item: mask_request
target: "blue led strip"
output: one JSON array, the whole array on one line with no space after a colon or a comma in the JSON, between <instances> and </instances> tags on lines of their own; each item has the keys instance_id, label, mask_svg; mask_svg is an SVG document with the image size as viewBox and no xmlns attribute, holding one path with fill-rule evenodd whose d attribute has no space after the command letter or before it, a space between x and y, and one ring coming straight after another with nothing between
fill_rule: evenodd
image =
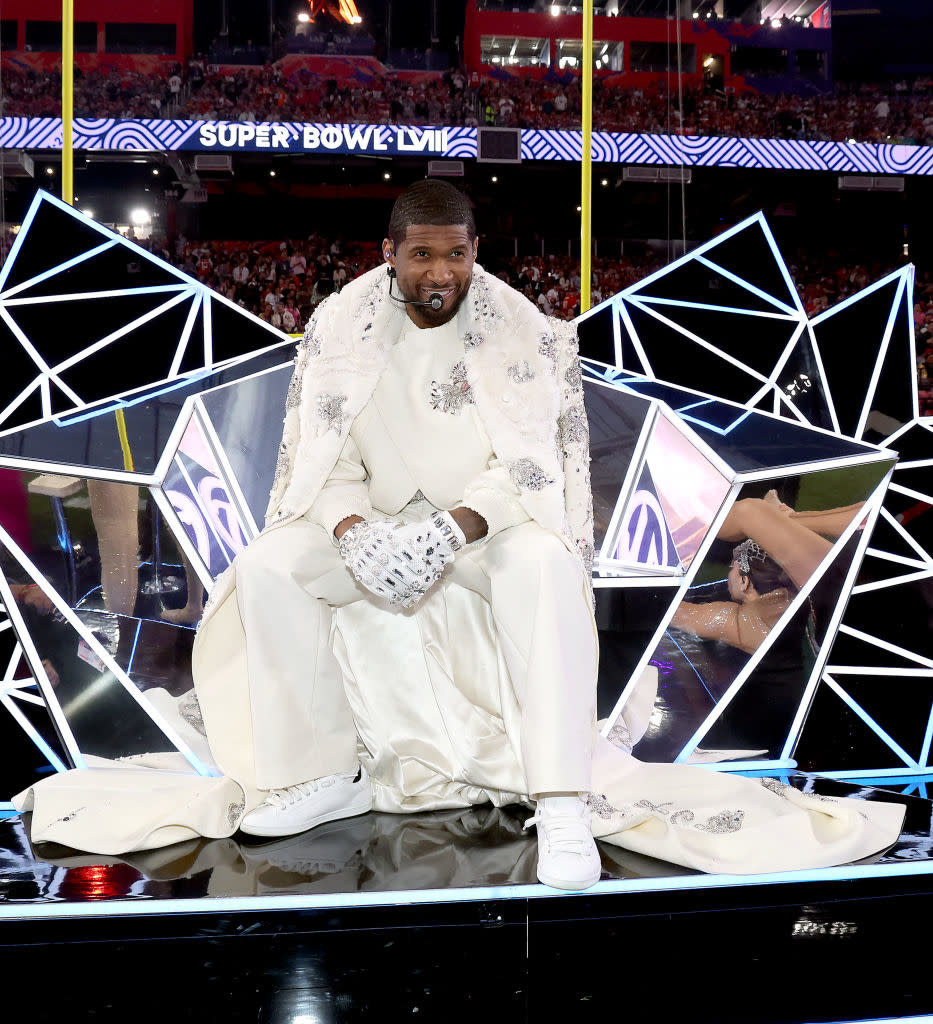
<instances>
[{"instance_id":1,"label":"blue led strip","mask_svg":"<svg viewBox=\"0 0 933 1024\"><path fill-rule=\"evenodd\" d=\"M530 899L578 899L589 903L603 895L651 892L687 892L710 889L748 889L764 886L818 882L859 881L933 875L933 861L917 861L868 865L852 865L750 875L710 874L607 880L598 882L584 893L558 890L542 884L484 886L441 889L320 894L281 894L257 896L150 899L116 899L98 902L72 903L55 901L39 904L0 904L0 920L23 920L97 918L115 916L140 917L153 915L218 914L241 912L289 912L297 910L432 905Z\"/></svg>"},{"instance_id":2,"label":"blue led strip","mask_svg":"<svg viewBox=\"0 0 933 1024\"><path fill-rule=\"evenodd\" d=\"M56 266L28 280L17 285L5 292L0 292L0 301L7 301L21 291L35 286L50 278L104 252L118 244L115 240L107 241ZM13 249L6 262L11 266L14 260ZM27 232L25 224L17 236L17 240ZM41 298L54 300L57 296L44 296Z\"/></svg>"},{"instance_id":3,"label":"blue led strip","mask_svg":"<svg viewBox=\"0 0 933 1024\"><path fill-rule=\"evenodd\" d=\"M864 723L899 757L903 760L907 767L920 769L921 765L913 758L844 690L832 677L824 673L823 680Z\"/></svg>"}]
</instances>

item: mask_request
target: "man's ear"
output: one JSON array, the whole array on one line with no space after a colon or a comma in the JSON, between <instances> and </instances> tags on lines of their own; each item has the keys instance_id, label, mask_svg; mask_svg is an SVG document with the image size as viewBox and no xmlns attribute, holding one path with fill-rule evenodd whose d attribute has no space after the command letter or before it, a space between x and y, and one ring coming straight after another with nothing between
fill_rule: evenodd
<instances>
[{"instance_id":1,"label":"man's ear","mask_svg":"<svg viewBox=\"0 0 933 1024\"><path fill-rule=\"evenodd\" d=\"M384 238L382 245L382 253L383 257L390 266L394 268L395 264L395 248L390 238Z\"/></svg>"}]
</instances>

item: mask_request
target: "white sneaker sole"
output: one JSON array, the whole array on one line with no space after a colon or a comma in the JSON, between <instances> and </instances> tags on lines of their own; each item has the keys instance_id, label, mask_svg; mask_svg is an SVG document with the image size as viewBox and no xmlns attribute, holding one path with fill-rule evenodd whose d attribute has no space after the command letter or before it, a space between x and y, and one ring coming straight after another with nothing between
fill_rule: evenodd
<instances>
[{"instance_id":1,"label":"white sneaker sole","mask_svg":"<svg viewBox=\"0 0 933 1024\"><path fill-rule=\"evenodd\" d=\"M572 880L562 879L551 875L538 869L537 874L538 880L542 883L556 889L571 891L580 891L585 890L591 887L600 880L601 874L601 867L592 876L582 880Z\"/></svg>"},{"instance_id":2,"label":"white sneaker sole","mask_svg":"<svg viewBox=\"0 0 933 1024\"><path fill-rule=\"evenodd\" d=\"M306 822L302 822L300 827L289 826L285 828L272 824L266 825L262 824L250 825L244 820L240 825L240 831L250 835L265 837L280 837L300 834L325 823L346 818L350 818L367 813L372 810L373 799L371 791L350 804L324 812Z\"/></svg>"}]
</instances>

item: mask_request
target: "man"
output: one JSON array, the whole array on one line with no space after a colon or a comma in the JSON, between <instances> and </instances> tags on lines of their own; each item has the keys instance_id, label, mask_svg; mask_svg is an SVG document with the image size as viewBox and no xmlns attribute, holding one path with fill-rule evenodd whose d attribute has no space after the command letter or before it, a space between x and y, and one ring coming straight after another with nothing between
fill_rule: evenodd
<instances>
[{"instance_id":1,"label":"man","mask_svg":"<svg viewBox=\"0 0 933 1024\"><path fill-rule=\"evenodd\" d=\"M587 432L575 343L566 327L549 324L526 299L475 265L478 239L466 197L448 183L427 179L410 187L396 202L382 251L386 263L322 303L306 330L290 391L283 444L265 532L236 558L231 579L219 581L194 651L195 680L213 753L224 773L245 785L248 811L239 823L241 830L261 836L287 835L372 808L372 787L357 754L357 729L345 692L345 679L330 647L331 609L369 600L385 611L417 606L443 582L475 592L488 603L513 693L505 701L517 709L509 738L525 776L513 783L516 794L536 801L540 880L565 889L583 889L597 881L601 869L586 804L595 718L596 642L586 561L593 550L587 467ZM239 698L250 721L250 749L244 752L242 725L231 727L230 716ZM457 647L486 643L485 636L460 634ZM399 723L417 745L419 722ZM457 781L480 783L482 766Z\"/></svg>"}]
</instances>

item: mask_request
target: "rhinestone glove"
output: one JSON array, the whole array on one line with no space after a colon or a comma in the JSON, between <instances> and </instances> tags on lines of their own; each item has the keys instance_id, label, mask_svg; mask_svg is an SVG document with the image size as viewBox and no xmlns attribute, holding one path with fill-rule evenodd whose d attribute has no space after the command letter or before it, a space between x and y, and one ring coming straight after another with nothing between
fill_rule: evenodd
<instances>
[{"instance_id":1,"label":"rhinestone glove","mask_svg":"<svg viewBox=\"0 0 933 1024\"><path fill-rule=\"evenodd\" d=\"M437 511L426 520L409 524L375 521L358 522L344 533L339 544L340 553L355 578L376 596L407 608L421 600L433 584L439 579L444 567L466 543L466 538L449 512Z\"/></svg>"}]
</instances>

